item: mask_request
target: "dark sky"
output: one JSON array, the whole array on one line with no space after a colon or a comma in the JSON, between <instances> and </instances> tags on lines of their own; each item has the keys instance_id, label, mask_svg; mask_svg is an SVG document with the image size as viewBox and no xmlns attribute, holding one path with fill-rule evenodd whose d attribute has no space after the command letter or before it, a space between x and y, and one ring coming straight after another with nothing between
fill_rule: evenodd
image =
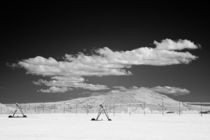
<instances>
[{"instance_id":1,"label":"dark sky","mask_svg":"<svg viewBox=\"0 0 210 140\"><path fill-rule=\"evenodd\" d=\"M82 51L90 52L92 50L107 46L113 50L117 51L124 50L130 50L145 46L151 47L154 40L160 41L166 38L175 39L188 39L202 46L199 50L190 51L200 58L187 65L163 66L159 67L151 66L136 66L131 69L133 76L101 77L95 77L88 79L93 83L98 83L107 85L130 86L143 86L150 87L162 85L166 85L185 88L191 91L190 95L175 97L180 100L187 101L210 101L209 87L210 79L210 75L209 59L210 61L209 48L209 9L205 3L162 3L156 4L134 3L108 3L104 2L96 3L95 2L59 4L55 3L33 3L29 4L21 3L9 3L3 4L0 10L0 31L1 39L0 44L1 48L0 55L0 103L28 102L36 102L64 100L87 95L81 93L86 91L75 90L65 93L40 93L36 91L40 88L31 82L40 78L39 77L25 74L25 70L16 68L15 69L8 66L21 60L38 56L48 57L52 57L59 60L66 54L75 54Z\"/></svg>"}]
</instances>

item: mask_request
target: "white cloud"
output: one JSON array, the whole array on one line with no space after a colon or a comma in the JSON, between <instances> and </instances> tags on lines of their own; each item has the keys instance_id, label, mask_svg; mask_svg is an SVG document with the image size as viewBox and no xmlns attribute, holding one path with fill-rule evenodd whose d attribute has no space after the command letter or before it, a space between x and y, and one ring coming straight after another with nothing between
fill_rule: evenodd
<instances>
[{"instance_id":1,"label":"white cloud","mask_svg":"<svg viewBox=\"0 0 210 140\"><path fill-rule=\"evenodd\" d=\"M166 86L158 86L150 88L148 87L137 87L135 86L128 88L120 86L115 86L113 90L110 91L110 93L120 93L124 92L129 93L131 92L139 94L138 93L138 91L143 89L149 91L158 93L167 95L180 96L186 95L191 93L190 92L190 91L186 89L176 87Z\"/></svg>"},{"instance_id":2,"label":"white cloud","mask_svg":"<svg viewBox=\"0 0 210 140\"><path fill-rule=\"evenodd\" d=\"M157 49L168 50L176 50L191 49L197 49L198 47L198 46L194 44L194 43L190 41L185 39L186 40L181 40L181 39L177 41L174 41L170 39L164 39L166 40L162 40L162 42L158 43L160 42L154 41L154 45L155 44Z\"/></svg>"},{"instance_id":3,"label":"white cloud","mask_svg":"<svg viewBox=\"0 0 210 140\"><path fill-rule=\"evenodd\" d=\"M68 91L69 89L66 87L57 87L53 86L47 89L40 89L40 92L47 93L63 93Z\"/></svg>"},{"instance_id":4,"label":"white cloud","mask_svg":"<svg viewBox=\"0 0 210 140\"><path fill-rule=\"evenodd\" d=\"M107 86L103 85L95 84L97 85L89 84L84 82L82 77L73 78L71 77L67 78L69 77L65 77L59 76L61 77L52 77L50 81L41 79L37 81L33 82L34 84L39 85L44 85L50 88L46 90L48 91L52 91L51 88L52 87L56 87L56 89L59 88L63 90L60 90L61 92L63 91L72 90L72 88L78 88L91 90L95 91L99 90L103 90L110 89ZM40 90L41 92L45 91L47 91L42 89ZM59 91L59 90L53 90L55 91ZM66 90L63 89L64 87Z\"/></svg>"},{"instance_id":5,"label":"white cloud","mask_svg":"<svg viewBox=\"0 0 210 140\"><path fill-rule=\"evenodd\" d=\"M151 89L153 90L160 93L171 95L177 96L189 94L191 92L189 90L181 88L176 87L162 86L158 86Z\"/></svg>"},{"instance_id":6,"label":"white cloud","mask_svg":"<svg viewBox=\"0 0 210 140\"><path fill-rule=\"evenodd\" d=\"M25 69L29 75L30 74L51 78L49 81L44 80L35 82L35 84L42 84L50 88L47 90L41 90L42 92L59 91L64 91L68 90L72 88L80 88L92 90L104 90L109 88L104 85L97 85L89 84L86 82L84 77L93 76L105 76L112 75L116 76L123 75L130 75L131 73L128 69L132 67L132 65L150 65L159 66L179 64L187 64L196 59L197 57L186 51L184 52L181 50L186 49L197 49L198 47L192 42L188 40L181 40L175 41L168 39L164 39L160 43L156 41L153 43L157 46L155 48L143 47L128 51L114 51L106 47L96 50L96 54L88 55L81 53L77 55L66 54L63 60L59 61L51 57L47 58L40 56L19 61L17 65ZM63 90L55 90L59 88ZM66 87L63 89L61 88Z\"/></svg>"}]
</instances>

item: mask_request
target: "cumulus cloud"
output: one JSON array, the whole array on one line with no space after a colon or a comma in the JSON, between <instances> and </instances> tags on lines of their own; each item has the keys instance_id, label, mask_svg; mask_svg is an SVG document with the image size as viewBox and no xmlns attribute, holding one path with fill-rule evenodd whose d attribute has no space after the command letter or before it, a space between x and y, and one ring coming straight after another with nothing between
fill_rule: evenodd
<instances>
[{"instance_id":1,"label":"cumulus cloud","mask_svg":"<svg viewBox=\"0 0 210 140\"><path fill-rule=\"evenodd\" d=\"M166 95L181 96L185 95L190 94L190 91L187 89L175 87L167 86L159 86L148 88L150 87L139 87L135 86L128 88L120 86L115 86L113 90L109 91L112 93L123 93L121 92L126 93L124 92L129 93L137 93L138 95L138 91L142 91L149 92L155 93L154 92Z\"/></svg>"},{"instance_id":2,"label":"cumulus cloud","mask_svg":"<svg viewBox=\"0 0 210 140\"><path fill-rule=\"evenodd\" d=\"M87 83L84 77L95 76L110 76L129 75L133 74L128 70L134 65L146 65L161 66L179 64L187 64L196 59L197 57L186 51L181 51L188 49L196 49L199 47L192 42L188 40L182 40L174 41L169 39L165 39L160 42L154 41L155 48L145 47L138 48L133 50L125 51L113 51L107 47L101 48L95 51L95 54L90 55L86 55L82 53L75 55L70 54L66 54L63 60L59 61L51 57L47 58L40 56L19 61L16 65L20 66L26 70L28 74L36 75L50 78L50 81L43 80L35 82L35 84L44 85L50 88L47 90L40 90L41 92L60 91L66 91L73 88L81 88L91 90L105 90L110 88L105 85L95 85Z\"/></svg>"},{"instance_id":3,"label":"cumulus cloud","mask_svg":"<svg viewBox=\"0 0 210 140\"><path fill-rule=\"evenodd\" d=\"M75 80L71 81L72 78L62 77L52 77L50 81L40 79L40 80L33 82L34 84L39 85L44 85L48 87L65 87L67 89L71 90L73 88L79 88L91 90L96 90L94 91L100 90L104 90L108 89L108 87L104 85L98 85L100 84L95 85L82 82L78 80ZM80 79L79 77L78 79Z\"/></svg>"},{"instance_id":4,"label":"cumulus cloud","mask_svg":"<svg viewBox=\"0 0 210 140\"><path fill-rule=\"evenodd\" d=\"M152 90L160 93L171 95L178 96L185 95L190 93L190 91L186 89L176 87L162 86L159 86L152 88Z\"/></svg>"},{"instance_id":5,"label":"cumulus cloud","mask_svg":"<svg viewBox=\"0 0 210 140\"><path fill-rule=\"evenodd\" d=\"M47 93L63 93L68 91L69 89L66 87L59 87L51 86L53 87L49 87L48 89L40 89L40 92Z\"/></svg>"},{"instance_id":6,"label":"cumulus cloud","mask_svg":"<svg viewBox=\"0 0 210 140\"><path fill-rule=\"evenodd\" d=\"M170 39L164 39L166 40L162 40L162 42L158 43L160 42L154 41L154 45L155 44L157 49L168 50L176 50L191 49L197 49L198 47L198 46L194 44L194 43L190 41L185 39L186 40L181 40L181 39L177 41L176 42Z\"/></svg>"}]
</instances>

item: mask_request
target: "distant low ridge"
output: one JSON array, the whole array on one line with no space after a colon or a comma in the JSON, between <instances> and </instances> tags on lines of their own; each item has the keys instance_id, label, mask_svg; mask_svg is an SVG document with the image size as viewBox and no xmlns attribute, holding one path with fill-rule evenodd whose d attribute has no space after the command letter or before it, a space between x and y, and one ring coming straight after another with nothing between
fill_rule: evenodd
<instances>
[{"instance_id":1,"label":"distant low ridge","mask_svg":"<svg viewBox=\"0 0 210 140\"><path fill-rule=\"evenodd\" d=\"M133 89L129 90L113 90L108 92L100 93L95 93L91 96L87 97L82 97L75 99L56 102L40 103L20 104L26 112L33 112L31 113L39 112L37 113L46 112L72 112L72 113L76 112L80 113L89 112L97 112L97 107L101 104L105 106L109 112L128 113L156 113L154 112L161 113L165 113L169 112L172 113L191 112L198 113L200 110L200 106L196 105L188 105L190 104L180 102L171 98L166 95L162 94L150 89L142 87L142 88ZM207 106L202 108L204 110L210 110L210 107ZM14 107L12 104L10 107ZM4 108L6 106L2 105Z\"/></svg>"}]
</instances>

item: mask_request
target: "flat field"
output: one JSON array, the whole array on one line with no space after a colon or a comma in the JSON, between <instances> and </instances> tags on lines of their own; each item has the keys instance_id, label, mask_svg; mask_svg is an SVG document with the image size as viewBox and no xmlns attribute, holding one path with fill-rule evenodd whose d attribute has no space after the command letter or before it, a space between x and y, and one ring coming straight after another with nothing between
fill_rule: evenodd
<instances>
[{"instance_id":1,"label":"flat field","mask_svg":"<svg viewBox=\"0 0 210 140\"><path fill-rule=\"evenodd\" d=\"M161 115L159 114L130 114L132 115L124 114L116 114L110 116L113 121L107 121L104 115L100 116L103 121L90 121L92 117L96 117L96 114L67 114L27 114L28 118L8 118L7 115L0 115L0 140L210 140L210 115L205 115L201 116L197 114L182 114L184 115L170 114Z\"/></svg>"}]
</instances>

